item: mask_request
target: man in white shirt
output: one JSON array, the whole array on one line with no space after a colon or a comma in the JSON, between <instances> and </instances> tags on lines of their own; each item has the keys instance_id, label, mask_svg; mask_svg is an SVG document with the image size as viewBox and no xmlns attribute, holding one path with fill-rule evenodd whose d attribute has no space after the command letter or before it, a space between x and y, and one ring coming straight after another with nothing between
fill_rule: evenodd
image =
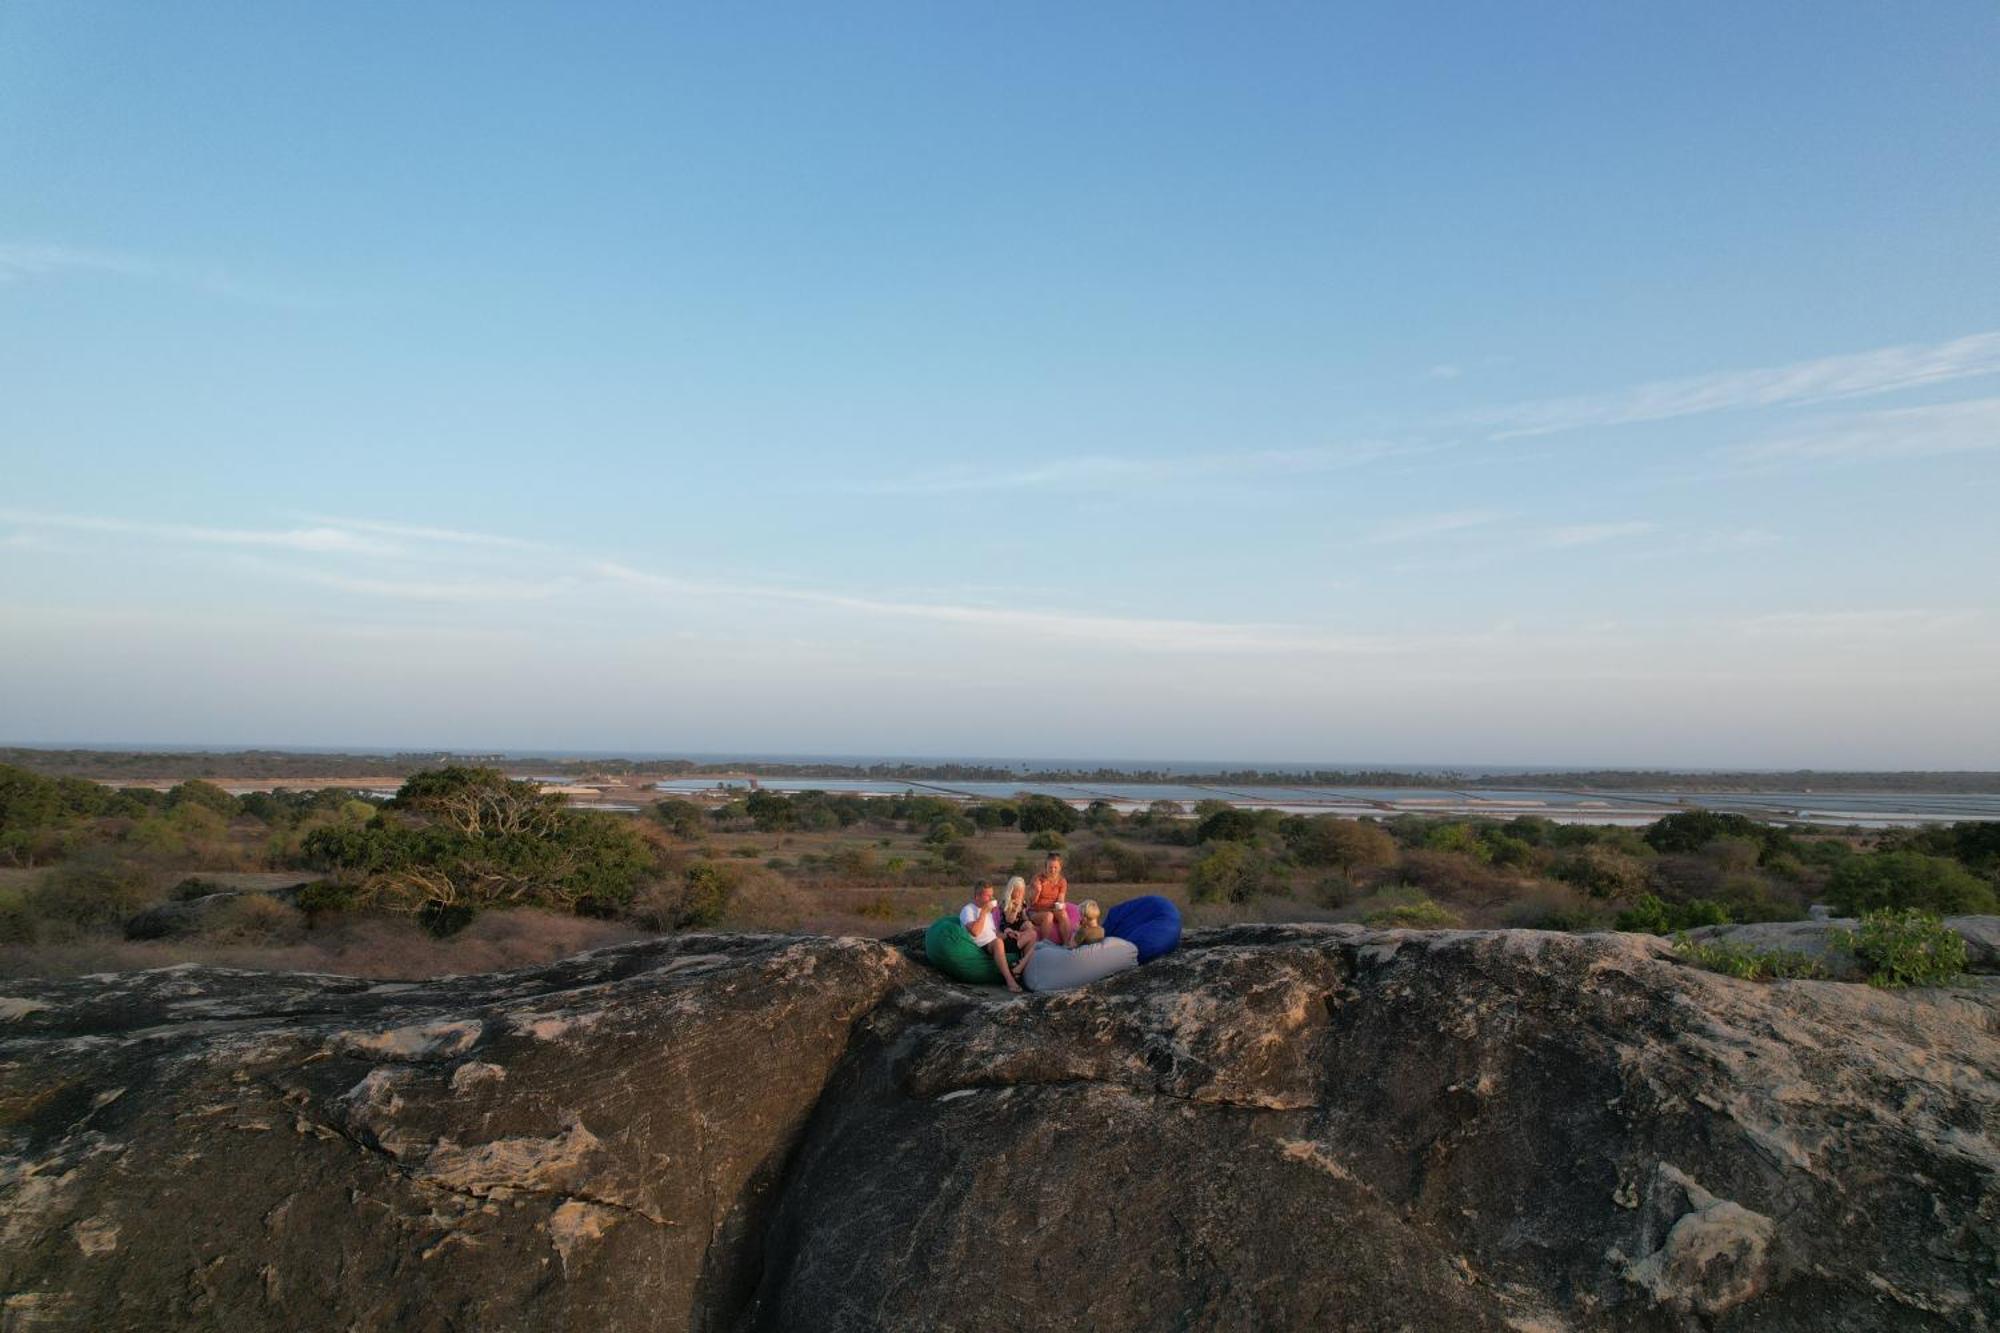
<instances>
[{"instance_id":1,"label":"man in white shirt","mask_svg":"<svg viewBox=\"0 0 2000 1333\"><path fill-rule=\"evenodd\" d=\"M1018 992L1022 989L1008 964L1004 944L995 921L995 891L991 881L981 880L975 889L972 900L961 909L959 919L975 944L992 955L1002 978L1009 989Z\"/></svg>"}]
</instances>

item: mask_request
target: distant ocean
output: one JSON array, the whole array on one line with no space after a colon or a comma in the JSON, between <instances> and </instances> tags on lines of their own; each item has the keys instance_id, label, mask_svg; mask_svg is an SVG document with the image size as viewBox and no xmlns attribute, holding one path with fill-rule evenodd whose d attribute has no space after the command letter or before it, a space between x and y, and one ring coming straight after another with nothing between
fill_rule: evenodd
<instances>
[{"instance_id":1,"label":"distant ocean","mask_svg":"<svg viewBox=\"0 0 2000 1333\"><path fill-rule=\"evenodd\" d=\"M388 757L409 754L493 755L507 759L579 760L626 759L637 761L682 760L700 764L739 762L775 764L892 765L961 765L1021 770L1121 771L1168 771L1201 775L1245 770L1301 774L1323 771L1427 774L1449 772L1471 776L1526 772L1549 773L1602 771L1628 767L1674 773L1719 773L1730 769L1661 767L1653 765L1555 765L1524 762L1512 764L1359 760L1277 761L1254 759L1209 760L854 753L802 753L628 749L565 749L400 745L328 745L11 741L27 748L186 753L230 753L248 751Z\"/></svg>"}]
</instances>

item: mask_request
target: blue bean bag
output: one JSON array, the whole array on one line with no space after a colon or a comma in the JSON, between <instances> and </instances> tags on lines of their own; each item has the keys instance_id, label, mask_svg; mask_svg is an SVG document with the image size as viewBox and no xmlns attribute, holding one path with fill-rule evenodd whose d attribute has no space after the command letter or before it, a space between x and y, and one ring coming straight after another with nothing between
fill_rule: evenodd
<instances>
[{"instance_id":1,"label":"blue bean bag","mask_svg":"<svg viewBox=\"0 0 2000 1333\"><path fill-rule=\"evenodd\" d=\"M1124 901L1110 908L1102 921L1106 935L1127 940L1136 946L1139 963L1149 962L1177 948L1181 938L1182 928L1179 910L1171 900L1157 895L1146 895Z\"/></svg>"}]
</instances>

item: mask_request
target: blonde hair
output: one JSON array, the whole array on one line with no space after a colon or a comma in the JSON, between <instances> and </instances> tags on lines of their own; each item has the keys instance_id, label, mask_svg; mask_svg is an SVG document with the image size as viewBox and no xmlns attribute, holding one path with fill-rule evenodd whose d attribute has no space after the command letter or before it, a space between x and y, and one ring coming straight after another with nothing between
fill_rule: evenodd
<instances>
[{"instance_id":1,"label":"blonde hair","mask_svg":"<svg viewBox=\"0 0 2000 1333\"><path fill-rule=\"evenodd\" d=\"M1016 875L1007 880L1002 900L1003 910L1012 911L1018 899L1025 909L1026 883L1022 876Z\"/></svg>"},{"instance_id":2,"label":"blonde hair","mask_svg":"<svg viewBox=\"0 0 2000 1333\"><path fill-rule=\"evenodd\" d=\"M1100 906L1095 900L1087 900L1080 906L1080 918L1074 942L1080 944L1092 944L1102 942L1106 935L1100 923Z\"/></svg>"}]
</instances>

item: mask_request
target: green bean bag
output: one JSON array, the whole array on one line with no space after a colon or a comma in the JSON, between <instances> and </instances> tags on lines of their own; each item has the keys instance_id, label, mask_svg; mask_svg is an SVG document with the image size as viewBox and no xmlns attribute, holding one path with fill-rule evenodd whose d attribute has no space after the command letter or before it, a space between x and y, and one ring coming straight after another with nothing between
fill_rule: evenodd
<instances>
[{"instance_id":1,"label":"green bean bag","mask_svg":"<svg viewBox=\"0 0 2000 1333\"><path fill-rule=\"evenodd\" d=\"M924 940L925 954L930 963L952 979L973 984L1001 985L1002 978L991 954L973 942L971 935L954 915L939 918L927 929ZM1008 956L1011 964L1018 957L1010 952Z\"/></svg>"}]
</instances>

